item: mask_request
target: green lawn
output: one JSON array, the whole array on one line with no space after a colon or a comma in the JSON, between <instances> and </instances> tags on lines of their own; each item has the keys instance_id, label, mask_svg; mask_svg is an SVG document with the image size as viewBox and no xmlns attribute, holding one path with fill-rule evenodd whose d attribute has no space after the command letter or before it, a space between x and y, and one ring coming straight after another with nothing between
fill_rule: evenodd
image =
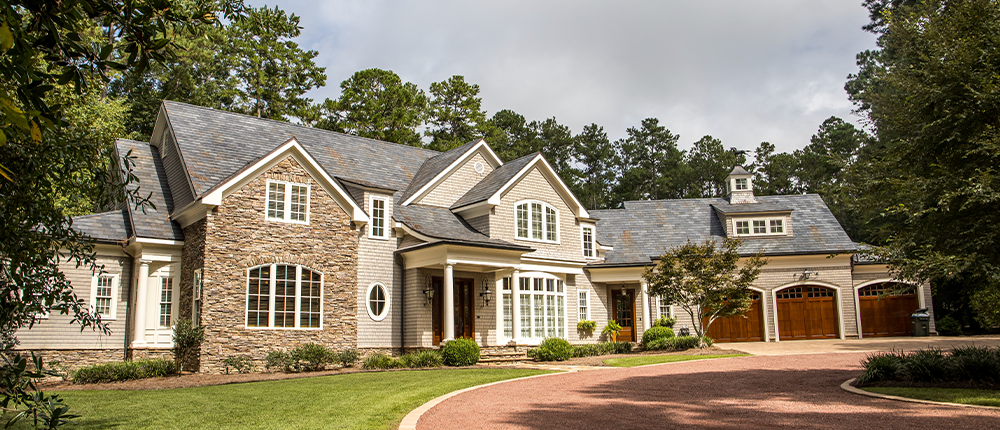
<instances>
[{"instance_id":1,"label":"green lawn","mask_svg":"<svg viewBox=\"0 0 1000 430\"><path fill-rule=\"evenodd\" d=\"M631 367L655 364L678 362L706 359L734 357L748 356L751 354L723 354L721 355L649 355L630 357L611 359L605 360L604 363L610 366L619 367Z\"/></svg>"},{"instance_id":2,"label":"green lawn","mask_svg":"<svg viewBox=\"0 0 1000 430\"><path fill-rule=\"evenodd\" d=\"M71 407L71 412L81 415L69 429L134 429L142 428L175 429L276 428L299 429L324 428L381 429L394 428L407 413L430 400L452 391L491 382L551 372L527 369L450 369L438 370L361 373L286 380L179 389L132 391L68 391L60 394Z\"/></svg>"},{"instance_id":3,"label":"green lawn","mask_svg":"<svg viewBox=\"0 0 1000 430\"><path fill-rule=\"evenodd\" d=\"M863 390L876 393L931 401L1000 407L1000 390L959 389L945 388L925 388L903 387L864 387Z\"/></svg>"}]
</instances>

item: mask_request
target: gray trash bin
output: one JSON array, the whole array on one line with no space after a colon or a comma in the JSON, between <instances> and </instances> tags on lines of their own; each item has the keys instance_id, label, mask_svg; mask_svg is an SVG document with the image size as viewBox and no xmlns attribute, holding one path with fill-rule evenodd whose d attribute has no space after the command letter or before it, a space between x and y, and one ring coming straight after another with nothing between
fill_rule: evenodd
<instances>
[{"instance_id":1,"label":"gray trash bin","mask_svg":"<svg viewBox=\"0 0 1000 430\"><path fill-rule=\"evenodd\" d=\"M915 311L910 315L912 327L912 331L911 335L915 337L918 336L930 336L929 325L930 315L927 308L923 308Z\"/></svg>"}]
</instances>

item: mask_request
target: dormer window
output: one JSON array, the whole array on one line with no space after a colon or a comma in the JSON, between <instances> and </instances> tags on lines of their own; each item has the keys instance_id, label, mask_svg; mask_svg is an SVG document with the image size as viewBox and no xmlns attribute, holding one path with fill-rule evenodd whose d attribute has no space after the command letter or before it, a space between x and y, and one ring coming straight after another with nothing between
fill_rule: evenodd
<instances>
[{"instance_id":1,"label":"dormer window","mask_svg":"<svg viewBox=\"0 0 1000 430\"><path fill-rule=\"evenodd\" d=\"M267 220L297 223L308 223L309 197L309 185L281 181L269 180L267 184L267 205L266 216Z\"/></svg>"},{"instance_id":2,"label":"dormer window","mask_svg":"<svg viewBox=\"0 0 1000 430\"><path fill-rule=\"evenodd\" d=\"M748 190L749 188L748 183L748 179L746 178L737 178L734 180L735 186L735 190L737 191Z\"/></svg>"},{"instance_id":3,"label":"dormer window","mask_svg":"<svg viewBox=\"0 0 1000 430\"><path fill-rule=\"evenodd\" d=\"M590 226L583 226L582 229L583 251L584 257L589 258L595 258L594 245L594 228Z\"/></svg>"},{"instance_id":4,"label":"dormer window","mask_svg":"<svg viewBox=\"0 0 1000 430\"><path fill-rule=\"evenodd\" d=\"M748 219L734 220L734 231L736 236L780 235L785 234L784 222L784 218L761 218L759 219Z\"/></svg>"},{"instance_id":5,"label":"dormer window","mask_svg":"<svg viewBox=\"0 0 1000 430\"><path fill-rule=\"evenodd\" d=\"M558 211L550 205L542 202L530 201L516 204L516 238L520 239L550 242L557 242L558 238Z\"/></svg>"},{"instance_id":6,"label":"dormer window","mask_svg":"<svg viewBox=\"0 0 1000 430\"><path fill-rule=\"evenodd\" d=\"M385 225L386 221L385 207L386 205L386 199L381 197L372 197L370 210L371 216L370 233L370 237L384 239L388 238L387 230Z\"/></svg>"}]
</instances>

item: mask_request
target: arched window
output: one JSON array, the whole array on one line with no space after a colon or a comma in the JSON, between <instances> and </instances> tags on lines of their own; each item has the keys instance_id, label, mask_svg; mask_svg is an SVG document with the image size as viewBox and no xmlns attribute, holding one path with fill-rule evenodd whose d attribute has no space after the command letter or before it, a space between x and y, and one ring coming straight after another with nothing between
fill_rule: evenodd
<instances>
[{"instance_id":1,"label":"arched window","mask_svg":"<svg viewBox=\"0 0 1000 430\"><path fill-rule=\"evenodd\" d=\"M377 282L370 285L366 293L368 314L374 321L382 321L388 314L390 304L388 291L384 285L378 282Z\"/></svg>"},{"instance_id":2,"label":"arched window","mask_svg":"<svg viewBox=\"0 0 1000 430\"><path fill-rule=\"evenodd\" d=\"M283 264L271 264L253 268L248 271L247 309L246 326L257 328L321 328L322 300L322 274L299 265Z\"/></svg>"},{"instance_id":3,"label":"arched window","mask_svg":"<svg viewBox=\"0 0 1000 430\"><path fill-rule=\"evenodd\" d=\"M558 242L558 211L552 206L542 202L536 201L519 202L516 206L516 238L523 239L541 241L554 242Z\"/></svg>"}]
</instances>

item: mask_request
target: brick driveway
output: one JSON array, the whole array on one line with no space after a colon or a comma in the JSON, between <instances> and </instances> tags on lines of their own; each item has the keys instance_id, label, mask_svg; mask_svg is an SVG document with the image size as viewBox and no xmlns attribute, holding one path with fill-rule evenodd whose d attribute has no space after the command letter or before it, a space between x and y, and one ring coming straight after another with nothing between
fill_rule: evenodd
<instances>
[{"instance_id":1,"label":"brick driveway","mask_svg":"<svg viewBox=\"0 0 1000 430\"><path fill-rule=\"evenodd\" d=\"M859 362L866 353L813 354L759 356L698 361L633 368L584 371L501 383L463 393L442 402L425 413L417 423L417 429L600 429L707 428L734 429L787 427L792 428L812 428L943 429L958 428L981 429L1000 428L1000 411L928 405L872 398L849 393L838 388L842 382L857 375L860 370Z\"/></svg>"}]
</instances>

